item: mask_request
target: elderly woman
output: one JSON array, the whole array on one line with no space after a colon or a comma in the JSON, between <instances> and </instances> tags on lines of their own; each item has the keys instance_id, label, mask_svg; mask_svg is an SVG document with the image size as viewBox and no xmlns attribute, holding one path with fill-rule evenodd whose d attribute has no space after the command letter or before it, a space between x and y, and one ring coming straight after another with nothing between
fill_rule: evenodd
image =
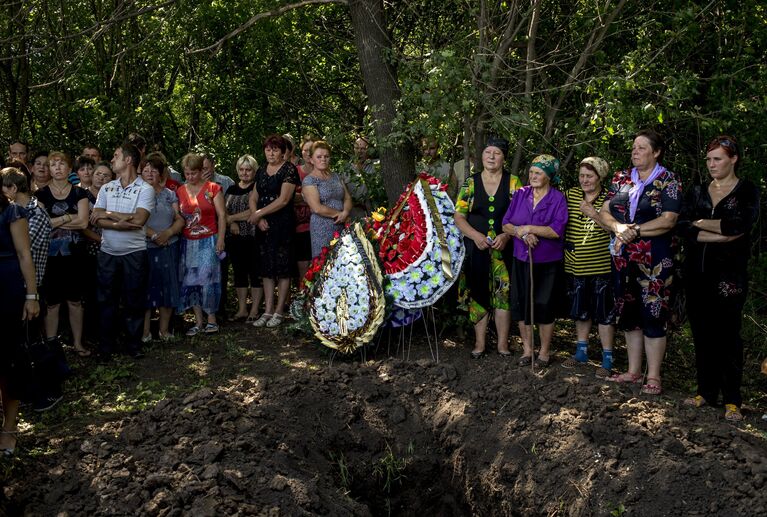
<instances>
[{"instance_id":1,"label":"elderly woman","mask_svg":"<svg viewBox=\"0 0 767 517\"><path fill-rule=\"evenodd\" d=\"M219 259L225 248L226 212L222 189L218 184L203 180L202 173L204 159L202 155L190 153L183 157L182 162L186 183L177 190L180 212L185 221L181 246L181 279L180 307L181 311L193 308L196 324L186 332L186 336L195 336L201 332L210 333L218 332L219 328L216 319L221 293L221 271ZM207 314L206 323L203 312Z\"/></svg>"},{"instance_id":2,"label":"elderly woman","mask_svg":"<svg viewBox=\"0 0 767 517\"><path fill-rule=\"evenodd\" d=\"M599 212L606 198L606 193L601 184L609 173L609 164L600 157L586 157L579 163L579 185L568 190L565 194L569 215L565 233L565 245L564 260L570 306L570 317L575 321L576 335L576 354L562 363L565 369L588 363L588 342L593 320L597 322L602 351L602 363L595 374L599 379L611 376L614 333L613 295L609 246L610 237L608 231L602 225Z\"/></svg>"},{"instance_id":3,"label":"elderly woman","mask_svg":"<svg viewBox=\"0 0 767 517\"><path fill-rule=\"evenodd\" d=\"M680 185L675 175L660 164L665 150L665 145L661 137L653 130L642 130L635 136L631 155L633 169L616 172L608 194L608 201L600 212L601 221L616 236L612 244L615 299L619 327L624 330L628 353L628 372L610 377L613 382L642 384L642 354L643 348L647 358L647 378L641 389L643 394L658 395L662 393L661 366L666 346L666 327L670 314L669 299L674 267L671 232L676 224L681 205Z\"/></svg>"},{"instance_id":4,"label":"elderly woman","mask_svg":"<svg viewBox=\"0 0 767 517\"><path fill-rule=\"evenodd\" d=\"M24 331L23 322L34 319L40 312L38 291L30 245L30 238L25 209L13 203L4 195L0 195L0 278L3 288L0 298L0 326L3 330L3 346L0 358L0 395L2 403L2 429L0 433L0 456L13 456L16 445L17 421L19 405L19 396L13 383L14 373L12 363L9 359L9 347L11 343L18 343L24 340Z\"/></svg>"},{"instance_id":5,"label":"elderly woman","mask_svg":"<svg viewBox=\"0 0 767 517\"><path fill-rule=\"evenodd\" d=\"M533 360L538 368L548 367L550 363L550 349L557 304L554 294L560 278L560 269L563 256L564 233L568 218L567 204L564 195L551 185L558 182L559 160L550 155L543 154L535 158L529 167L529 185L521 189L514 195L503 219L503 231L514 238L514 259L512 273L511 316L518 321L520 335L523 343L523 354L519 361L520 366L530 365ZM533 327L536 323L539 327L541 345L538 357L534 356ZM533 267L534 299L530 300L530 267ZM532 253L532 266L529 260Z\"/></svg>"},{"instance_id":6,"label":"elderly woman","mask_svg":"<svg viewBox=\"0 0 767 517\"><path fill-rule=\"evenodd\" d=\"M309 159L313 168L311 173L303 181L303 196L311 210L310 232L311 236L311 251L312 257L319 256L323 247L328 246L334 234L342 229L344 222L348 219L352 206L352 199L342 179L336 174L330 171L330 146L324 141L320 140L313 144Z\"/></svg>"},{"instance_id":7,"label":"elderly woman","mask_svg":"<svg viewBox=\"0 0 767 517\"><path fill-rule=\"evenodd\" d=\"M759 189L750 181L738 178L737 171L740 161L739 149L734 137L723 135L715 138L707 145L706 163L711 179L708 185L695 185L685 198L678 229L686 236L685 281L687 292L687 310L695 346L697 374L697 394L684 402L697 408L705 404L716 405L721 391L725 407L725 418L734 421L742 420L740 391L743 369L743 342L740 336L742 313L748 290L748 263L751 252L751 232L759 213Z\"/></svg>"},{"instance_id":8,"label":"elderly woman","mask_svg":"<svg viewBox=\"0 0 767 517\"><path fill-rule=\"evenodd\" d=\"M248 222L250 215L249 198L254 188L255 174L259 164L253 156L247 154L240 157L237 161L236 166L239 182L227 189L225 197L228 229L227 238L227 249L232 264L235 288L238 302L238 310L234 317L235 320L245 320L252 322L258 320L259 310L263 297L263 285L258 270L258 243L256 239L256 226ZM249 311L247 305L248 290L250 293L252 304Z\"/></svg>"},{"instance_id":9,"label":"elderly woman","mask_svg":"<svg viewBox=\"0 0 767 517\"><path fill-rule=\"evenodd\" d=\"M71 160L65 153L53 152L49 155L49 163L52 179L48 185L36 191L36 197L45 208L50 218L52 228L46 272L43 284L47 311L45 318L46 336L50 339L55 339L58 331L60 303L67 301L70 327L72 334L72 344L77 355L85 357L91 354L83 345L83 300L85 289L85 281L73 279L73 273L80 271L81 265L77 247L83 238L81 231L87 227L89 214L87 194L84 189L72 185L67 179L72 166Z\"/></svg>"},{"instance_id":10,"label":"elderly woman","mask_svg":"<svg viewBox=\"0 0 767 517\"><path fill-rule=\"evenodd\" d=\"M287 148L286 140L278 135L271 135L265 139L263 146L267 164L261 166L256 173L255 187L249 198L250 215L248 221L261 230L259 248L259 270L263 282L265 301L265 312L252 324L257 327L276 327L282 322L290 286L290 278L296 275L293 244L293 238L295 227L295 214L293 208L294 191L300 181L296 167L284 158ZM276 308L274 302L275 288L278 292Z\"/></svg>"},{"instance_id":11,"label":"elderly woman","mask_svg":"<svg viewBox=\"0 0 767 517\"><path fill-rule=\"evenodd\" d=\"M179 253L178 248L179 235L185 227L185 222L179 212L179 204L176 194L164 186L168 177L168 165L163 153L154 152L147 155L145 164L141 173L143 180L155 190L155 207L145 225L149 268L147 298L147 310L145 315L142 341L146 343L151 341L150 319L153 310L157 309L159 313L158 337L165 342L173 338L168 327L174 310L178 306L180 298L178 274Z\"/></svg>"},{"instance_id":12,"label":"elderly woman","mask_svg":"<svg viewBox=\"0 0 767 517\"><path fill-rule=\"evenodd\" d=\"M464 280L468 293L469 316L475 330L475 345L471 355L473 359L481 358L485 353L487 328L491 310L494 317L498 340L498 353L505 357L511 356L508 339L511 321L509 311L509 281L512 259L511 249L507 247L510 237L502 231L502 218L514 193L522 186L518 177L505 171L503 166L509 147L508 141L491 136L482 153L483 170L469 177L461 189L456 203L455 222L465 237L466 249L466 263Z\"/></svg>"}]
</instances>

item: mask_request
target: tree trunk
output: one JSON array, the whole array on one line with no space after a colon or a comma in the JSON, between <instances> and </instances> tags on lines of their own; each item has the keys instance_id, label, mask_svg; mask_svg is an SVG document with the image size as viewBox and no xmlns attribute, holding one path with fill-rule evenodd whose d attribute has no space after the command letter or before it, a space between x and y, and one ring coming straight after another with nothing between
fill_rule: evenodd
<instances>
[{"instance_id":1,"label":"tree trunk","mask_svg":"<svg viewBox=\"0 0 767 517\"><path fill-rule=\"evenodd\" d=\"M415 176L415 151L411 142L393 142L389 139L396 114L396 104L401 94L398 83L396 68L392 65L390 55L392 46L386 23L383 0L349 0L349 7L363 79L368 96L368 104L373 114L375 130L380 152L382 178L390 206L396 201L406 184Z\"/></svg>"}]
</instances>

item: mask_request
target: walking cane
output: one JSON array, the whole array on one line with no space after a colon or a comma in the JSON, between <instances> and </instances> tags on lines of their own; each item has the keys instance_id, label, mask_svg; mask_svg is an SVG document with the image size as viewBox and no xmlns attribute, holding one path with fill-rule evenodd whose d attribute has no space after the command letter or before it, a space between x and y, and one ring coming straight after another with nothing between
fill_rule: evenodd
<instances>
[{"instance_id":1,"label":"walking cane","mask_svg":"<svg viewBox=\"0 0 767 517\"><path fill-rule=\"evenodd\" d=\"M530 314L530 319L531 323L530 328L531 360L531 369L534 374L535 372L535 348L534 341L535 343L534 302L534 289L533 266L533 262L532 249L526 238L525 239L528 249L529 272L530 294L529 292Z\"/></svg>"}]
</instances>

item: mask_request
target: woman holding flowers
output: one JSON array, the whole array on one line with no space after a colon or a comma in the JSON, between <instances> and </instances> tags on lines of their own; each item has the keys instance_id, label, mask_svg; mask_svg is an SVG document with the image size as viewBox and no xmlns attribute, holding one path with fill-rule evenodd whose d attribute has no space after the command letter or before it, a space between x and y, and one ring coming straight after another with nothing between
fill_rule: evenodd
<instances>
[{"instance_id":1,"label":"woman holding flowers","mask_svg":"<svg viewBox=\"0 0 767 517\"><path fill-rule=\"evenodd\" d=\"M469 177L461 188L457 199L455 217L456 224L465 237L466 253L465 281L469 297L469 315L475 331L475 346L470 355L477 360L485 354L487 328L491 310L494 316L498 339L498 353L506 358L510 355L508 339L511 320L509 310L509 275L511 263L511 249L506 247L511 237L502 231L502 219L513 194L522 186L518 177L509 173L502 168L510 145L504 138L490 137L482 154L483 170Z\"/></svg>"}]
</instances>

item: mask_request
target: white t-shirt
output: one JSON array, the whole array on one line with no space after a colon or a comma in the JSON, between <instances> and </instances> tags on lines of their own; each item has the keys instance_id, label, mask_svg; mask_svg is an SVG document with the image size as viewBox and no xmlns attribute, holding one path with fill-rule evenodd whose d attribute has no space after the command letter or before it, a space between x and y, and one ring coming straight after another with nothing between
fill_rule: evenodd
<instances>
[{"instance_id":1,"label":"white t-shirt","mask_svg":"<svg viewBox=\"0 0 767 517\"><path fill-rule=\"evenodd\" d=\"M155 193L153 188L145 182L140 176L130 184L123 189L119 179L111 181L100 189L95 208L101 208L108 211L126 213L135 213L140 207L150 212L155 208ZM125 231L103 228L101 247L101 251L116 256L120 256L146 249L145 226L140 229Z\"/></svg>"}]
</instances>

